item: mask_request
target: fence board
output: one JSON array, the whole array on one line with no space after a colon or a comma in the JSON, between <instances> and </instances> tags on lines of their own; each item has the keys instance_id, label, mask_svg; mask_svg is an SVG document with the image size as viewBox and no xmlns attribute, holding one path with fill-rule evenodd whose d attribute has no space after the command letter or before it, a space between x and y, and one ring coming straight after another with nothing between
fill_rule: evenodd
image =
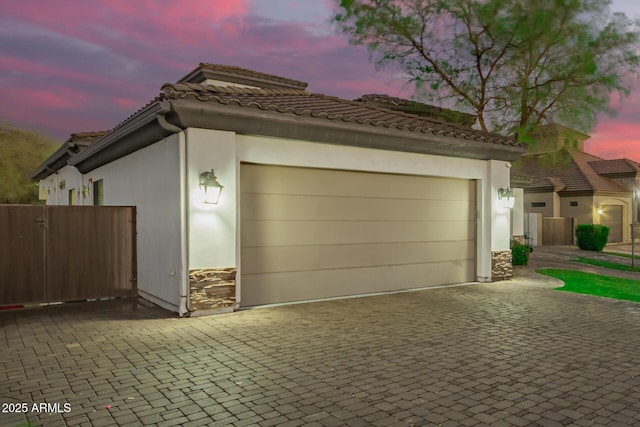
<instances>
[{"instance_id":1,"label":"fence board","mask_svg":"<svg viewBox=\"0 0 640 427\"><path fill-rule=\"evenodd\" d=\"M49 206L48 210L47 271L48 301L65 301L109 297L128 296L132 294L132 287L135 283L135 271L132 260L135 251L133 221L134 209L129 207L97 206Z\"/></svg>"},{"instance_id":2,"label":"fence board","mask_svg":"<svg viewBox=\"0 0 640 427\"><path fill-rule=\"evenodd\" d=\"M45 206L0 205L0 305L6 305L28 303L36 303L44 301L46 296L45 285L45 236L44 221L40 224L39 220L44 220L45 215Z\"/></svg>"},{"instance_id":3,"label":"fence board","mask_svg":"<svg viewBox=\"0 0 640 427\"><path fill-rule=\"evenodd\" d=\"M548 218L543 218L542 245L574 245L574 218L546 217Z\"/></svg>"}]
</instances>

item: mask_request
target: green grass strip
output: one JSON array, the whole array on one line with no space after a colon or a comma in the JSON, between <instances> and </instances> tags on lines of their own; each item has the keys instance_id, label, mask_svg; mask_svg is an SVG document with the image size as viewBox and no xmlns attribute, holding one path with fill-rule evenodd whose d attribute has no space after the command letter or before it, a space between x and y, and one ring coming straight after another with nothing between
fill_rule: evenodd
<instances>
[{"instance_id":1,"label":"green grass strip","mask_svg":"<svg viewBox=\"0 0 640 427\"><path fill-rule=\"evenodd\" d=\"M630 259L632 258L631 254L622 253L614 252L603 252L605 251L601 252L604 254L621 257L625 258ZM636 255L633 257L637 260L640 260L640 255ZM640 252L640 248L639 246L639 250Z\"/></svg>"},{"instance_id":2,"label":"green grass strip","mask_svg":"<svg viewBox=\"0 0 640 427\"><path fill-rule=\"evenodd\" d=\"M591 265L596 266L625 271L640 272L640 267L632 267L629 265L623 264L607 261L581 257L581 258L573 260L572 261Z\"/></svg>"},{"instance_id":3,"label":"green grass strip","mask_svg":"<svg viewBox=\"0 0 640 427\"><path fill-rule=\"evenodd\" d=\"M632 280L576 271L557 269L542 269L537 271L538 273L559 279L564 282L564 286L555 289L557 290L617 299L640 302L640 281Z\"/></svg>"}]
</instances>

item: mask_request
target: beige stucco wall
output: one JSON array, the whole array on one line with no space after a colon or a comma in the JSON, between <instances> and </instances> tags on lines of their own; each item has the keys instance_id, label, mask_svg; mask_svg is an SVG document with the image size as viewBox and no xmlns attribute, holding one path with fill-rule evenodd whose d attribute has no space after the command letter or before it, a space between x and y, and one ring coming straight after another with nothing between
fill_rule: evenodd
<instances>
[{"instance_id":1,"label":"beige stucco wall","mask_svg":"<svg viewBox=\"0 0 640 427\"><path fill-rule=\"evenodd\" d=\"M594 214L593 203L593 196L568 196L560 198L560 216L563 217L574 218L574 224L589 224L593 223ZM578 206L571 206L571 202L577 202Z\"/></svg>"},{"instance_id":2,"label":"beige stucco wall","mask_svg":"<svg viewBox=\"0 0 640 427\"><path fill-rule=\"evenodd\" d=\"M540 213L544 217L554 217L554 200L553 193L525 193L524 213ZM532 203L539 203L541 202L547 203L545 207L532 207Z\"/></svg>"}]
</instances>

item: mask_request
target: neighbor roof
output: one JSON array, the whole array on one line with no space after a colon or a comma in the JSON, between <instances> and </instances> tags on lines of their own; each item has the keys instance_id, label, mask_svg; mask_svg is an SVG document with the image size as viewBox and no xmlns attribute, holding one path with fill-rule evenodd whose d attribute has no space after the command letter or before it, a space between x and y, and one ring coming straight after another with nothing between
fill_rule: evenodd
<instances>
[{"instance_id":1,"label":"neighbor roof","mask_svg":"<svg viewBox=\"0 0 640 427\"><path fill-rule=\"evenodd\" d=\"M86 132L74 133L61 145L59 149L46 159L30 176L31 179L40 180L45 178L65 166L68 160L73 156L81 152L98 139L108 133L108 131L96 131L94 132Z\"/></svg>"},{"instance_id":2,"label":"neighbor roof","mask_svg":"<svg viewBox=\"0 0 640 427\"><path fill-rule=\"evenodd\" d=\"M640 171L640 164L629 159L623 158L624 159L604 160L594 161L590 162L590 166L599 174L604 175L634 175Z\"/></svg>"},{"instance_id":3,"label":"neighbor roof","mask_svg":"<svg viewBox=\"0 0 640 427\"><path fill-rule=\"evenodd\" d=\"M526 154L513 164L512 173L526 176L532 180L531 184L527 187L527 191L594 192L629 192L627 188L605 176L611 174L618 166L622 166L624 171L631 171L632 167L626 159L614 160L606 160L584 152L565 147L554 152Z\"/></svg>"}]
</instances>

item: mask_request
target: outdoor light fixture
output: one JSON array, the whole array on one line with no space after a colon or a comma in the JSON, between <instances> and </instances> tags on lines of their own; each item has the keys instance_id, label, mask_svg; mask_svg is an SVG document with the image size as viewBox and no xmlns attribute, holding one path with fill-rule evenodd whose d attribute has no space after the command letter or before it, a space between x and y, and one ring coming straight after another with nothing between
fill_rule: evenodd
<instances>
[{"instance_id":1,"label":"outdoor light fixture","mask_svg":"<svg viewBox=\"0 0 640 427\"><path fill-rule=\"evenodd\" d=\"M204 172L199 175L199 185L200 189L204 191L204 203L211 204L218 204L218 203L223 186L219 183L213 169L209 172Z\"/></svg>"},{"instance_id":2,"label":"outdoor light fixture","mask_svg":"<svg viewBox=\"0 0 640 427\"><path fill-rule=\"evenodd\" d=\"M505 208L509 208L510 209L514 207L515 200L515 196L514 195L513 190L508 187L506 188L500 188L498 191L498 199L503 203L503 207Z\"/></svg>"}]
</instances>

